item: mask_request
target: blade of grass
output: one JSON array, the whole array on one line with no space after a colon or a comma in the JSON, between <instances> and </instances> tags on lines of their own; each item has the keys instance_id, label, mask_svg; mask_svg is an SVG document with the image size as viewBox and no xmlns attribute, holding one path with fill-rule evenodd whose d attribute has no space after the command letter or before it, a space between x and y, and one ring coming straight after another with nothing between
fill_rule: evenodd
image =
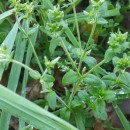
<instances>
[{"instance_id":1,"label":"blade of grass","mask_svg":"<svg viewBox=\"0 0 130 130\"><path fill-rule=\"evenodd\" d=\"M66 14L68 14L71 10L72 12L73 6L73 4L72 4L63 12ZM82 0L78 0L74 1L74 3L76 7L81 1Z\"/></svg>"},{"instance_id":2,"label":"blade of grass","mask_svg":"<svg viewBox=\"0 0 130 130\"><path fill-rule=\"evenodd\" d=\"M86 16L82 13L77 13L77 18L78 22L83 21L85 21L86 20ZM74 14L68 14L70 15L66 15L65 17L67 21L67 23L73 23L74 21Z\"/></svg>"},{"instance_id":3,"label":"blade of grass","mask_svg":"<svg viewBox=\"0 0 130 130\"><path fill-rule=\"evenodd\" d=\"M15 10L16 9L12 9L10 10L9 10L5 12L0 15L0 20L2 20L7 17L11 15L12 15Z\"/></svg>"},{"instance_id":4,"label":"blade of grass","mask_svg":"<svg viewBox=\"0 0 130 130\"><path fill-rule=\"evenodd\" d=\"M99 15L105 18L109 17L116 16L120 15L119 9L113 9L109 10L106 12L102 12L104 11L101 12L100 10ZM85 21L86 21L86 15L85 15L82 13L77 13L77 18L78 22ZM74 21L74 14L68 14L70 15L66 15L65 18L67 21L67 23L73 23Z\"/></svg>"},{"instance_id":5,"label":"blade of grass","mask_svg":"<svg viewBox=\"0 0 130 130\"><path fill-rule=\"evenodd\" d=\"M74 109L75 115L74 115L77 127L78 128L81 130L85 130L85 126L83 120L82 110L79 106L79 109L78 107Z\"/></svg>"},{"instance_id":6,"label":"blade of grass","mask_svg":"<svg viewBox=\"0 0 130 130\"><path fill-rule=\"evenodd\" d=\"M3 46L3 44L7 46L7 54L11 55L10 54L11 52L13 47L16 36L18 29L18 25L19 24L15 23L12 29L9 33L5 39L2 44ZM2 77L2 75L5 68L0 67L0 80Z\"/></svg>"},{"instance_id":7,"label":"blade of grass","mask_svg":"<svg viewBox=\"0 0 130 130\"><path fill-rule=\"evenodd\" d=\"M20 96L3 86L1 84L0 86L0 108L5 110L18 117L25 120L25 121L30 123L34 125L36 127L41 129L42 130L46 129L47 130L79 130L77 129L65 121L41 108L36 105L35 104Z\"/></svg>"},{"instance_id":8,"label":"blade of grass","mask_svg":"<svg viewBox=\"0 0 130 130\"><path fill-rule=\"evenodd\" d=\"M22 85L22 88L21 93L22 91L21 95L24 97L25 97L26 87L27 82L28 78L28 70L25 69L24 74ZM28 48L27 51L25 64L28 66L30 65L30 61L32 56L33 51L31 46L29 45L31 44L28 44ZM38 28L39 29L37 25L36 31L32 34L32 36L30 38L32 42L33 47L35 44L38 32ZM22 121L20 121L19 124L19 129L24 127L25 125L26 124Z\"/></svg>"},{"instance_id":9,"label":"blade of grass","mask_svg":"<svg viewBox=\"0 0 130 130\"><path fill-rule=\"evenodd\" d=\"M79 29L79 24L77 18L76 7L74 3L73 6L74 18L75 23L77 32L78 41L80 48L80 52L82 48L81 44L81 41ZM74 1L73 0L73 2L74 2Z\"/></svg>"},{"instance_id":10,"label":"blade of grass","mask_svg":"<svg viewBox=\"0 0 130 130\"><path fill-rule=\"evenodd\" d=\"M0 12L2 13L1 16L5 11L7 14L6 9L3 2L0 2ZM13 23L11 18L10 17L6 17L4 18L1 20L0 21L1 24L5 19L6 18L6 20L11 24L9 25L13 26ZM10 12L11 12L11 11L10 10ZM12 11L12 13L13 13L13 12Z\"/></svg>"},{"instance_id":11,"label":"blade of grass","mask_svg":"<svg viewBox=\"0 0 130 130\"><path fill-rule=\"evenodd\" d=\"M80 48L80 44L79 43L69 28L68 26L65 30L65 32L67 36L74 46Z\"/></svg>"},{"instance_id":12,"label":"blade of grass","mask_svg":"<svg viewBox=\"0 0 130 130\"><path fill-rule=\"evenodd\" d=\"M9 78L7 87L13 91L17 91L16 90L18 83L20 75L21 68L22 67L15 64L13 64L11 70ZM19 35L17 43L17 45L15 53L14 59L20 62L22 62L23 58L26 45L27 39L23 39L24 37L23 33L21 32ZM7 113L3 111L1 114L0 126L0 130L7 130L9 126L9 124L10 114ZM26 28L26 25L27 27L25 20L23 23L23 28L27 29Z\"/></svg>"},{"instance_id":13,"label":"blade of grass","mask_svg":"<svg viewBox=\"0 0 130 130\"><path fill-rule=\"evenodd\" d=\"M46 8L50 9L54 9L52 8L54 7L51 1L49 0L42 0L42 2Z\"/></svg>"},{"instance_id":14,"label":"blade of grass","mask_svg":"<svg viewBox=\"0 0 130 130\"><path fill-rule=\"evenodd\" d=\"M2 2L0 2L0 11L3 12L4 11L4 7Z\"/></svg>"},{"instance_id":15,"label":"blade of grass","mask_svg":"<svg viewBox=\"0 0 130 130\"><path fill-rule=\"evenodd\" d=\"M112 104L120 120L122 124L125 129L125 130L129 130L130 128L130 127L129 123L124 115L117 104L115 103L117 102L113 102Z\"/></svg>"},{"instance_id":16,"label":"blade of grass","mask_svg":"<svg viewBox=\"0 0 130 130\"><path fill-rule=\"evenodd\" d=\"M71 63L71 64L78 74L80 75L79 71L78 71L77 67L74 62L72 58L71 57L71 56L68 51L65 45L64 40L62 37L60 37L61 45L67 56Z\"/></svg>"}]
</instances>

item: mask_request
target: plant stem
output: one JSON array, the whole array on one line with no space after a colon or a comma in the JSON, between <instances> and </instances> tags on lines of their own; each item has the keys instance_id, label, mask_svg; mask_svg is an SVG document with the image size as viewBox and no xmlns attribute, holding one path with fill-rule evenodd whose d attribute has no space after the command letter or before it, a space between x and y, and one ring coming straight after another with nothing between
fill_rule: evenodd
<instances>
[{"instance_id":1,"label":"plant stem","mask_svg":"<svg viewBox=\"0 0 130 130\"><path fill-rule=\"evenodd\" d=\"M73 1L73 6L74 18L76 26L77 34L79 43L80 49L82 49L80 36L79 28L77 16L75 6L74 0Z\"/></svg>"},{"instance_id":2,"label":"plant stem","mask_svg":"<svg viewBox=\"0 0 130 130\"><path fill-rule=\"evenodd\" d=\"M45 77L43 76L47 73L47 69L45 69L44 74L43 72L42 77Z\"/></svg>"},{"instance_id":3,"label":"plant stem","mask_svg":"<svg viewBox=\"0 0 130 130\"><path fill-rule=\"evenodd\" d=\"M86 46L85 50L83 55L85 55L87 50L87 48L89 45L91 41L95 31L97 23L97 18L95 18L95 21L93 25L92 30L87 43ZM97 17L97 16L96 15L96 17Z\"/></svg>"},{"instance_id":4,"label":"plant stem","mask_svg":"<svg viewBox=\"0 0 130 130\"><path fill-rule=\"evenodd\" d=\"M13 59L8 60L7 58L7 61L9 61L13 63L17 64L21 66L29 71L30 71L37 74L35 71L35 70L32 69L24 64Z\"/></svg>"},{"instance_id":5,"label":"plant stem","mask_svg":"<svg viewBox=\"0 0 130 130\"><path fill-rule=\"evenodd\" d=\"M71 64L78 74L81 76L75 64L68 51L64 43L64 42L60 36L61 44L61 45L63 49L68 57L69 61L70 59Z\"/></svg>"},{"instance_id":6,"label":"plant stem","mask_svg":"<svg viewBox=\"0 0 130 130\"><path fill-rule=\"evenodd\" d=\"M105 60L103 60L96 65L90 70L85 74L82 76L82 79L86 77L87 75L91 73L98 67L105 63Z\"/></svg>"},{"instance_id":7,"label":"plant stem","mask_svg":"<svg viewBox=\"0 0 130 130\"><path fill-rule=\"evenodd\" d=\"M57 95L56 96L57 98L65 107L69 109L69 108L65 102L61 99L62 98Z\"/></svg>"},{"instance_id":8,"label":"plant stem","mask_svg":"<svg viewBox=\"0 0 130 130\"><path fill-rule=\"evenodd\" d=\"M31 40L28 34L29 33L26 33L24 29L22 27L19 22L18 17L19 16L15 15L17 23L18 23L20 29L27 38L30 45L33 51L34 56L38 64L39 68L42 73L44 72L38 57L35 50Z\"/></svg>"},{"instance_id":9,"label":"plant stem","mask_svg":"<svg viewBox=\"0 0 130 130\"><path fill-rule=\"evenodd\" d=\"M80 82L79 82L75 84L74 84L71 95L70 96L68 105L70 109L71 106L71 103L76 92L77 92L78 88Z\"/></svg>"},{"instance_id":10,"label":"plant stem","mask_svg":"<svg viewBox=\"0 0 130 130\"><path fill-rule=\"evenodd\" d=\"M20 24L18 18L18 17L15 13L15 17L19 27L20 31L24 33L23 34L27 37L27 35L25 31Z\"/></svg>"},{"instance_id":11,"label":"plant stem","mask_svg":"<svg viewBox=\"0 0 130 130\"><path fill-rule=\"evenodd\" d=\"M28 40L32 48L33 52L34 55L39 67L41 72L43 73L44 72L41 64L35 50L31 40L29 36L28 39Z\"/></svg>"},{"instance_id":12,"label":"plant stem","mask_svg":"<svg viewBox=\"0 0 130 130\"><path fill-rule=\"evenodd\" d=\"M34 72L36 71L32 69L24 64L13 59L0 59L0 62L4 62L7 61L17 64L21 66L29 71L30 71L37 74L37 72Z\"/></svg>"},{"instance_id":13,"label":"plant stem","mask_svg":"<svg viewBox=\"0 0 130 130\"><path fill-rule=\"evenodd\" d=\"M87 43L85 48L84 51L83 55L81 56L78 68L79 72L80 71L82 63L82 61L87 52L88 47L91 41L95 31L97 23L97 12L96 14L95 21L93 25L92 30Z\"/></svg>"}]
</instances>

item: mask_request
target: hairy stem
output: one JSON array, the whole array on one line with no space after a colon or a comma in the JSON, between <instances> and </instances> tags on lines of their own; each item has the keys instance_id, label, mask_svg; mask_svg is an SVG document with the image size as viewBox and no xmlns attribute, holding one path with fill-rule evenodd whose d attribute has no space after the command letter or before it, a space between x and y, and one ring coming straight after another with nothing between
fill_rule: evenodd
<instances>
[{"instance_id":1,"label":"hairy stem","mask_svg":"<svg viewBox=\"0 0 130 130\"><path fill-rule=\"evenodd\" d=\"M82 49L80 36L79 28L77 16L75 7L75 3L73 1L73 6L74 18L76 26L77 34L79 43L80 49Z\"/></svg>"},{"instance_id":2,"label":"hairy stem","mask_svg":"<svg viewBox=\"0 0 130 130\"><path fill-rule=\"evenodd\" d=\"M83 55L81 56L78 68L79 72L80 71L82 63L82 61L87 52L87 50L89 46L95 31L97 23L97 12L96 14L95 21L93 25L92 30L87 43L85 48L84 51Z\"/></svg>"},{"instance_id":3,"label":"hairy stem","mask_svg":"<svg viewBox=\"0 0 130 130\"><path fill-rule=\"evenodd\" d=\"M80 74L75 64L68 51L65 45L64 46L64 42L62 38L60 36L61 44L61 45L67 56L71 63L71 64L78 74L80 75Z\"/></svg>"},{"instance_id":4,"label":"hairy stem","mask_svg":"<svg viewBox=\"0 0 130 130\"><path fill-rule=\"evenodd\" d=\"M27 38L30 45L33 51L34 56L38 64L39 68L42 73L44 72L41 64L35 50L31 40L28 34L28 32L26 33L24 29L22 27L19 22L18 17L19 16L15 15L17 23L18 23L19 27L19 30L20 28L21 32L23 32L23 33Z\"/></svg>"},{"instance_id":5,"label":"hairy stem","mask_svg":"<svg viewBox=\"0 0 130 130\"><path fill-rule=\"evenodd\" d=\"M90 70L85 74L82 76L82 79L86 77L87 75L91 73L97 68L106 62L104 61L106 60L103 60L96 65Z\"/></svg>"}]
</instances>

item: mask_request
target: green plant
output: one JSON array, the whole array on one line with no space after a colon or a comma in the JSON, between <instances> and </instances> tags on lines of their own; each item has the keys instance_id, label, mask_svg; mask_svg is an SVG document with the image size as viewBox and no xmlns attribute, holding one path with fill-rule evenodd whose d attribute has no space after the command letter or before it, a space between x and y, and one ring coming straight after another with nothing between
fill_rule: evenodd
<instances>
[{"instance_id":1,"label":"green plant","mask_svg":"<svg viewBox=\"0 0 130 130\"><path fill-rule=\"evenodd\" d=\"M11 115L14 115L19 118L19 130L33 129L33 127L37 127L37 129L45 130L67 130L65 129L74 130L84 130L87 128L92 128L94 122L94 118L105 121L108 117L107 113L105 109L107 103L112 103L118 115L125 130L128 130L130 125L118 106L118 101L124 99L129 98L130 88L130 75L126 69L130 67L129 56L129 52L130 46L128 40L128 33L121 33L124 32L116 27L120 28L119 24L114 24L112 18L120 15L120 5L117 1L115 8L113 3L103 0L91 0L89 6L82 12L76 12L76 6L81 2L77 0L68 0L67 2L63 0L59 0L58 3L52 0L35 0L24 2L14 0L10 0L9 3L11 9L7 11L4 10L0 17L1 25L4 21L8 21L12 27L11 30L3 41L0 48L0 76L1 78L5 69L9 69L8 65L12 64L7 85L7 88L0 85L0 108L2 109L0 121L0 130L7 130L9 126L9 120ZM42 93L44 93L44 98L41 100L45 102L43 109L33 103L22 97L25 97L26 85L29 77L39 81L42 87ZM54 86L55 78L55 73L54 69L56 65L60 71L64 73L62 80L62 85L64 85L65 94L58 94L55 90ZM14 93L19 85L21 68L23 67L25 71L22 78L22 82L21 97ZM85 26L89 26L91 28L91 32L86 29L82 37L80 33L80 24L85 21ZM100 46L99 44L98 46L96 38L102 37ZM8 17L12 15L15 16L15 23ZM35 69L30 68L30 64L36 65ZM111 70L107 69L109 65L114 66ZM108 30L113 32L108 36ZM45 109L52 111L48 113ZM109 37L107 41L104 37ZM29 124L27 127L25 122ZM89 111L92 111L92 116ZM102 46L103 46L107 49L105 50Z\"/></svg>"}]
</instances>

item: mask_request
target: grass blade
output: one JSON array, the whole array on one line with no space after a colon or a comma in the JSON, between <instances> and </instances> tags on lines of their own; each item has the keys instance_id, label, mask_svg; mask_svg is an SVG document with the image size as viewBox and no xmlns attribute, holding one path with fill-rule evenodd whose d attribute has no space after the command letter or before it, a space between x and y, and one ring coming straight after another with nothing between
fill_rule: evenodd
<instances>
[{"instance_id":1,"label":"grass blade","mask_svg":"<svg viewBox=\"0 0 130 130\"><path fill-rule=\"evenodd\" d=\"M53 9L53 5L51 1L49 0L42 0L42 2L45 6L45 7L49 9Z\"/></svg>"},{"instance_id":2,"label":"grass blade","mask_svg":"<svg viewBox=\"0 0 130 130\"><path fill-rule=\"evenodd\" d=\"M117 102L113 102L112 104L120 120L122 124L125 129L125 130L129 130L130 128L130 127L129 123L124 115L117 104L115 103Z\"/></svg>"},{"instance_id":3,"label":"grass blade","mask_svg":"<svg viewBox=\"0 0 130 130\"><path fill-rule=\"evenodd\" d=\"M22 88L21 93L22 91L21 95L24 97L25 97L26 87L27 82L28 78L28 70L26 70L25 69L24 74L22 85ZM28 46L26 58L25 64L28 66L30 65L30 61L32 56L32 48L29 43ZM30 38L32 42L33 47L35 44L38 32L38 28L39 29L37 25L36 31L32 34L32 36ZM23 126L25 125L23 121L21 120L19 123L19 128L25 127Z\"/></svg>"},{"instance_id":4,"label":"grass blade","mask_svg":"<svg viewBox=\"0 0 130 130\"><path fill-rule=\"evenodd\" d=\"M38 128L40 128L42 130L46 129L47 130L79 130L77 129L65 121L54 115L41 108L24 98L20 96L8 89L1 85L0 86L0 108L3 109L4 109L14 115L32 124Z\"/></svg>"},{"instance_id":5,"label":"grass blade","mask_svg":"<svg viewBox=\"0 0 130 130\"><path fill-rule=\"evenodd\" d=\"M22 67L15 64L13 64L11 70L9 78L7 87L13 91L17 91L16 90L18 84L21 68ZM23 39L24 35L22 32L19 34L18 40L17 43L18 41L15 53L14 59L20 62L22 62L24 54L26 44L27 40L28 39ZM0 125L0 129L3 130L7 130L9 126L9 124L10 114L7 113L3 111L1 114ZM26 22L23 23L24 28L26 28Z\"/></svg>"},{"instance_id":6,"label":"grass blade","mask_svg":"<svg viewBox=\"0 0 130 130\"><path fill-rule=\"evenodd\" d=\"M77 40L69 28L66 28L65 32L67 36L72 43L75 47L79 47L80 48L79 42Z\"/></svg>"},{"instance_id":7,"label":"grass blade","mask_svg":"<svg viewBox=\"0 0 130 130\"><path fill-rule=\"evenodd\" d=\"M12 29L9 33L5 39L2 44L6 45L7 47L7 53L10 55L11 52L13 47L16 36L18 29L18 25L19 24L15 23ZM0 67L0 79L1 79L4 69L5 68Z\"/></svg>"},{"instance_id":8,"label":"grass blade","mask_svg":"<svg viewBox=\"0 0 130 130\"><path fill-rule=\"evenodd\" d=\"M13 13L15 9L10 9L12 10L9 10L5 12L0 15L0 20L1 20L13 14Z\"/></svg>"}]
</instances>

